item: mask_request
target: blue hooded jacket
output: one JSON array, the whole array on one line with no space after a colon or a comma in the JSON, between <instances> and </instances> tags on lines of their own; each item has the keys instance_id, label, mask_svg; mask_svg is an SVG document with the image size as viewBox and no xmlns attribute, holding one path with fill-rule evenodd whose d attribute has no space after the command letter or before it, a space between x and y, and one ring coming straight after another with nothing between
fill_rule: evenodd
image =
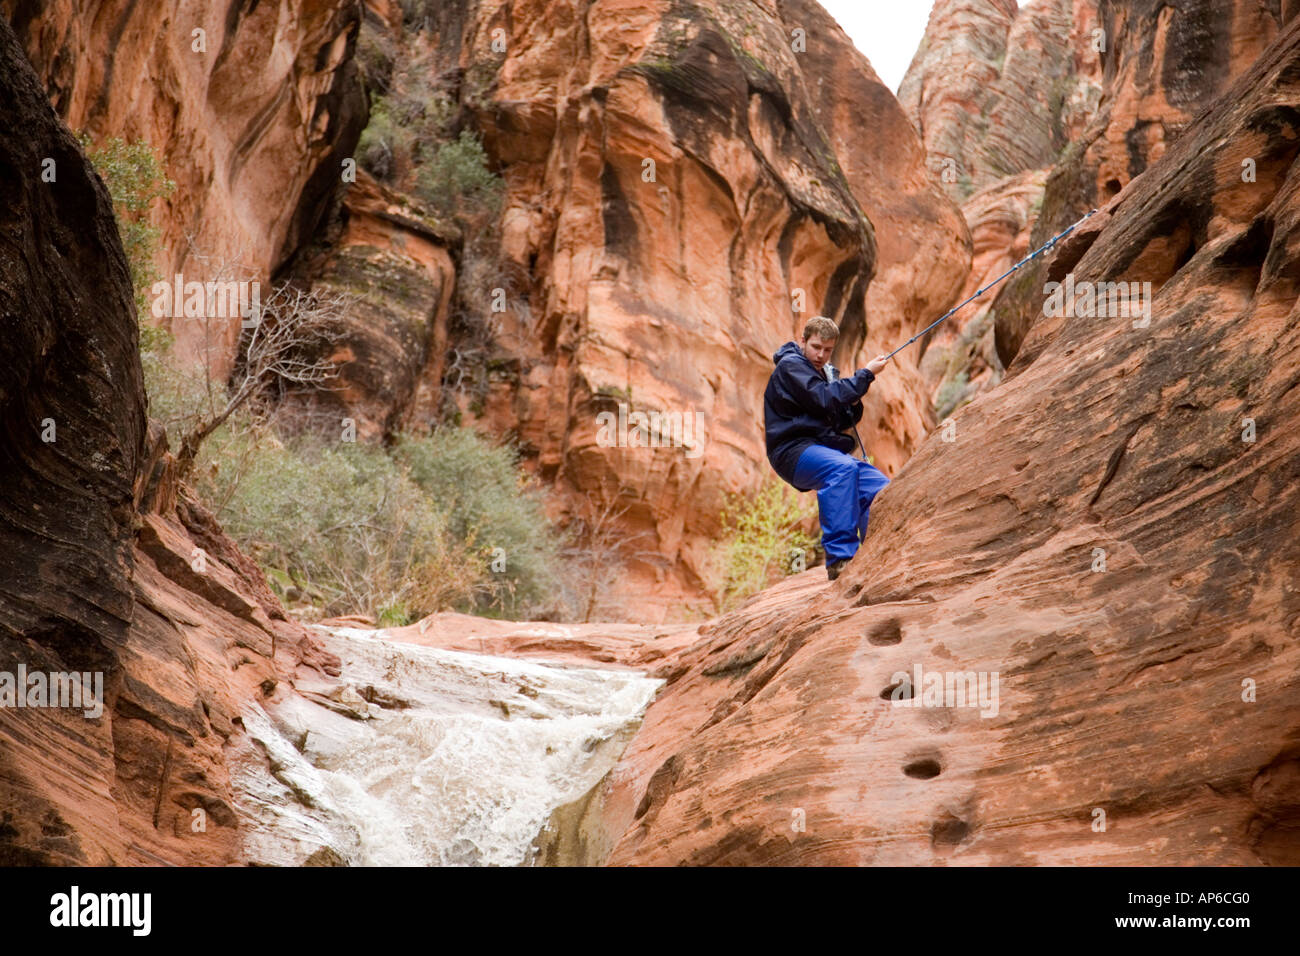
<instances>
[{"instance_id":1,"label":"blue hooded jacket","mask_svg":"<svg viewBox=\"0 0 1300 956\"><path fill-rule=\"evenodd\" d=\"M855 447L855 438L841 433L860 421L863 415L862 399L875 377L866 367L848 378L835 378L834 367L827 365L833 380L829 380L812 365L796 342L790 341L781 347L773 357L776 366L767 385L764 398L766 448L769 461L779 476L800 491L808 491L794 482L794 471L800 455L810 444L821 444L850 455Z\"/></svg>"}]
</instances>

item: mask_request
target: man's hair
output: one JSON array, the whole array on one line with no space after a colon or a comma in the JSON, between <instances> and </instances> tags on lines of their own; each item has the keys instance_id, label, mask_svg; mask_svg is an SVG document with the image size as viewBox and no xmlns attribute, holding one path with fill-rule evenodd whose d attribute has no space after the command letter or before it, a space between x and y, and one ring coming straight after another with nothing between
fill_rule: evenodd
<instances>
[{"instance_id":1,"label":"man's hair","mask_svg":"<svg viewBox=\"0 0 1300 956\"><path fill-rule=\"evenodd\" d=\"M828 317L818 315L808 321L803 330L803 339L805 343L810 337L815 335L824 340L834 340L838 338L839 330L835 322Z\"/></svg>"}]
</instances>

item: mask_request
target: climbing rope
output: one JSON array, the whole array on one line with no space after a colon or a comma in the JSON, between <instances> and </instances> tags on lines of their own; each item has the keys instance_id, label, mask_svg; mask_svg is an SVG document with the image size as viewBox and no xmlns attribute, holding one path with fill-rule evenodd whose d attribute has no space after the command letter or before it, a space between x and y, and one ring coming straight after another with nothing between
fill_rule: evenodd
<instances>
[{"instance_id":1,"label":"climbing rope","mask_svg":"<svg viewBox=\"0 0 1300 956\"><path fill-rule=\"evenodd\" d=\"M1015 264L1004 273L947 312L886 356L888 360L946 320L966 305L973 301L1014 273L1019 269L1052 247L1087 219L1099 210L1093 209L1026 257Z\"/></svg>"},{"instance_id":2,"label":"climbing rope","mask_svg":"<svg viewBox=\"0 0 1300 956\"><path fill-rule=\"evenodd\" d=\"M1049 249L1099 210L1093 209L1020 261L1014 264L1011 268L947 312L886 356L888 360L938 326L966 305L978 298L1022 267ZM853 429L864 461L868 457L855 424Z\"/></svg>"}]
</instances>

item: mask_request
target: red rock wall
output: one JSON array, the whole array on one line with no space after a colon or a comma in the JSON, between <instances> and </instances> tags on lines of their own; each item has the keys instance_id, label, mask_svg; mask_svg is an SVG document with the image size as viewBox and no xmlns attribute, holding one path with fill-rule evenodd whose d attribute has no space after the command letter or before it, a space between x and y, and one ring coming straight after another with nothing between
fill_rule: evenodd
<instances>
[{"instance_id":1,"label":"red rock wall","mask_svg":"<svg viewBox=\"0 0 1300 956\"><path fill-rule=\"evenodd\" d=\"M787 28L801 27L818 40L796 59L814 108L854 194L876 229L877 269L866 296L863 332L851 323L848 340L836 352L842 367L855 369L880 353L891 351L952 304L971 261L971 238L960 211L940 193L927 173L925 150L896 99L848 38L817 3L806 0L784 0L778 7ZM921 351L902 352L868 393L861 432L877 465L892 475L932 427L929 394L916 369Z\"/></svg>"},{"instance_id":2,"label":"red rock wall","mask_svg":"<svg viewBox=\"0 0 1300 956\"><path fill-rule=\"evenodd\" d=\"M1166 151L1199 112L1213 103L1235 78L1249 68L1277 34L1286 12L1248 0L1203 0L1172 6L1157 2L1120 3L1100 0L1096 27L1104 32L1108 50L1102 55L1102 98L1088 125L1055 165L1046 186L1041 215L1030 240L1036 246L1068 225L1088 210L1102 206ZM997 301L997 349L1004 366L1011 363L1032 324L1041 313L1044 278L1041 267L1036 266L1008 285Z\"/></svg>"},{"instance_id":3,"label":"red rock wall","mask_svg":"<svg viewBox=\"0 0 1300 956\"><path fill-rule=\"evenodd\" d=\"M959 202L1006 177L1051 165L1065 145L1075 139L1097 107L1102 59L1092 46L1097 0L1036 0L1018 7L1015 0L937 0L919 48L899 88L899 101L923 139L930 173Z\"/></svg>"},{"instance_id":4,"label":"red rock wall","mask_svg":"<svg viewBox=\"0 0 1300 956\"><path fill-rule=\"evenodd\" d=\"M961 300L987 286L1031 249L1029 240L1041 210L1047 173L1093 118L1098 106L1106 37L1098 25L1096 0L1036 0L1023 6L987 0L942 0L934 5L924 37L898 92L904 109L924 140L930 176L960 202L976 246L975 259L961 291ZM994 291L957 313L923 342L922 372L940 418L980 391L1000 383L1004 367L996 347Z\"/></svg>"},{"instance_id":5,"label":"red rock wall","mask_svg":"<svg viewBox=\"0 0 1300 956\"><path fill-rule=\"evenodd\" d=\"M670 685L657 699L601 800L614 863L1288 865L1300 863L1300 605L1294 583L1300 560L1300 329L1296 319L1300 202L1300 25L1292 23L1281 38L1119 195L1104 218L1061 250L1051 274L1072 268L1078 281L1151 282L1154 299L1149 328L1123 318L1042 320L1031 330L1017 361L1018 375L956 414L951 442L932 434L873 507L871 539L832 586L810 571L703 629L704 639L662 666ZM1001 688L996 715L961 706L895 707L890 689L919 664L925 672L998 672ZM1242 156L1257 159L1257 181L1242 182Z\"/></svg>"},{"instance_id":6,"label":"red rock wall","mask_svg":"<svg viewBox=\"0 0 1300 956\"><path fill-rule=\"evenodd\" d=\"M61 118L74 130L86 130L93 136L148 141L177 187L169 199L156 203L154 220L162 233L156 267L160 276L186 275L186 281L221 279L214 271L225 262L235 277L265 282L312 232L340 181L342 160L350 155L365 121L366 109L352 55L362 5L356 0L272 0L251 5L231 0L184 5L162 3L1 0L0 14L8 17ZM206 354L220 375L233 364L238 321L215 321L208 341L197 319L169 320L184 354ZM195 29L204 30L205 52L195 52Z\"/></svg>"},{"instance_id":7,"label":"red rock wall","mask_svg":"<svg viewBox=\"0 0 1300 956\"><path fill-rule=\"evenodd\" d=\"M968 265L968 238L956 210L923 178L919 145L887 90L820 8L796 1L776 6L675 2L602 2L580 5L535 2L446 4L437 24L438 71L461 76L460 102L470 108L507 183L503 249L507 258L531 277L528 314L510 313L500 338L519 360L518 382L501 382L489 399L483 421L495 432L516 428L541 475L559 488L571 508L625 506L624 527L646 552L625 592L651 618L698 597L726 494L748 491L771 477L762 444L761 397L775 349L819 311L840 319L846 335L837 362L849 370L914 328L921 315L950 302ZM928 425L928 404L913 366L902 362L874 388L862 438L889 471L901 465ZM702 455L688 458L681 449L604 448L597 444L596 415L629 399L633 409L702 413L707 439ZM826 103L850 95L862 116ZM805 30L807 50L792 49L793 30ZM503 31L505 51L491 51L493 30ZM803 290L803 312L790 311L796 290ZM654 183L642 178L650 159L656 163Z\"/></svg>"},{"instance_id":8,"label":"red rock wall","mask_svg":"<svg viewBox=\"0 0 1300 956\"><path fill-rule=\"evenodd\" d=\"M327 358L339 367L329 390L290 396L309 414L329 415L331 432L343 418L352 418L361 441L379 441L399 430L427 428L442 412L442 382L448 360L448 325L457 275L453 254L460 238L442 233L408 204L408 198L380 184L362 170L355 185L344 194L336 217L294 264L295 273L308 278L315 293L345 295L351 300L343 316L345 331L334 338Z\"/></svg>"},{"instance_id":9,"label":"red rock wall","mask_svg":"<svg viewBox=\"0 0 1300 956\"><path fill-rule=\"evenodd\" d=\"M972 194L962 205L962 213L970 227L974 249L971 267L958 298L960 302L988 288L1031 251L1030 238L1043 197L1048 170L1030 170L998 181ZM922 367L931 383L953 383L936 390L936 415L945 419L954 406L984 389L998 385L1004 372L996 352L993 306L996 296L996 287L962 308L920 342Z\"/></svg>"}]
</instances>

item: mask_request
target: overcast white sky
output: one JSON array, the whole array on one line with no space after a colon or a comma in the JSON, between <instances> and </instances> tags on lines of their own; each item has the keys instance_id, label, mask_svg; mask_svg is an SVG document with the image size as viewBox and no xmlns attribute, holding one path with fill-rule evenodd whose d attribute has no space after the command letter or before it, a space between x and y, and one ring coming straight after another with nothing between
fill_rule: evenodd
<instances>
[{"instance_id":1,"label":"overcast white sky","mask_svg":"<svg viewBox=\"0 0 1300 956\"><path fill-rule=\"evenodd\" d=\"M933 0L820 0L821 5L833 16L859 49L869 60L879 76L890 89L896 92L923 34Z\"/></svg>"}]
</instances>

